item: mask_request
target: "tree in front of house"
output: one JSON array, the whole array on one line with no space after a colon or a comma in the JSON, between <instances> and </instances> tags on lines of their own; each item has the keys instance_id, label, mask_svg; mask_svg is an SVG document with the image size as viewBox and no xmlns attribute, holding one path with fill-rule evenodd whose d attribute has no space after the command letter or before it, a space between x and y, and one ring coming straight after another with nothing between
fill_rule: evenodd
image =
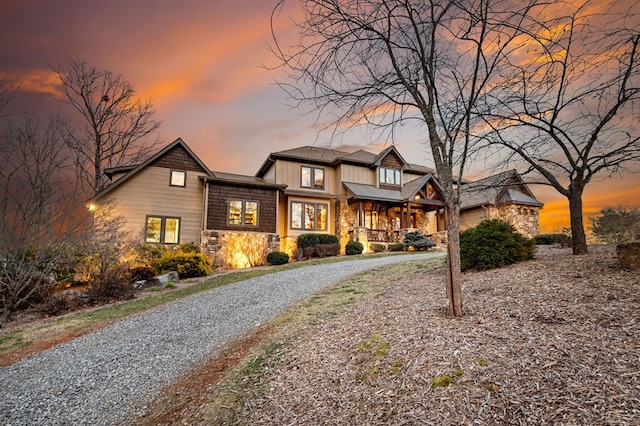
<instances>
[{"instance_id":1,"label":"tree in front of house","mask_svg":"<svg viewBox=\"0 0 640 426\"><path fill-rule=\"evenodd\" d=\"M61 89L67 101L82 116L77 127L68 126L67 142L74 152L79 178L88 188L90 196L100 191L106 186L104 169L138 163L146 158L155 150L158 140L154 135L161 123L155 120L155 110L151 101L137 98L133 85L119 74L104 70L100 70L81 59L74 59L54 69L61 83Z\"/></svg>"},{"instance_id":2,"label":"tree in front of house","mask_svg":"<svg viewBox=\"0 0 640 426\"><path fill-rule=\"evenodd\" d=\"M408 123L421 127L426 145L431 151L439 181L442 185L448 238L448 261L446 287L449 316L463 315L460 287L459 231L460 197L459 187L474 140L472 129L478 124L477 107L488 89L496 84L510 51L515 50L530 21L526 19L537 0L518 2L499 0L432 0L304 0L289 2L281 0L273 12L272 27L285 4L294 3L300 6L302 21L295 23L298 37L294 46L286 46L276 37L279 31L274 28L274 51L290 78L290 84L281 84L296 103L312 107L325 118L331 119L336 130L367 125L371 129L379 129L384 137L392 137L399 127Z\"/></svg>"},{"instance_id":3,"label":"tree in front of house","mask_svg":"<svg viewBox=\"0 0 640 426\"><path fill-rule=\"evenodd\" d=\"M623 170L631 163L640 160L640 116L637 111L640 106L640 16L635 3L586 1L582 2L554 2L557 11L539 31L527 35L528 40L514 56L519 59L503 70L506 84L494 88L493 100L487 103L484 116L492 131L491 138L494 145L506 149L506 162L521 161L541 178L537 181L551 186L568 199L570 210L571 234L574 254L588 253L583 218L583 194L588 184L596 178L606 178Z\"/></svg>"}]
</instances>

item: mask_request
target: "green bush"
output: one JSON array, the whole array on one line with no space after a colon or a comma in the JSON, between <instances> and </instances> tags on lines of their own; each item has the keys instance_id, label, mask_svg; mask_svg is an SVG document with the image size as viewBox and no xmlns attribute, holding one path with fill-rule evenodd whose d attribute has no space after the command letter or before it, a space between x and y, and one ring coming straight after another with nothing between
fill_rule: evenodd
<instances>
[{"instance_id":1,"label":"green bush","mask_svg":"<svg viewBox=\"0 0 640 426\"><path fill-rule=\"evenodd\" d=\"M432 241L426 236L419 231L415 231L406 233L404 238L403 243L406 248L413 247L415 250L428 249L436 246L436 243Z\"/></svg>"},{"instance_id":2,"label":"green bush","mask_svg":"<svg viewBox=\"0 0 640 426\"><path fill-rule=\"evenodd\" d=\"M377 243L373 243L370 247L372 252L379 253L377 252L382 252L386 251L386 247L382 244Z\"/></svg>"},{"instance_id":3,"label":"green bush","mask_svg":"<svg viewBox=\"0 0 640 426\"><path fill-rule=\"evenodd\" d=\"M267 256L266 260L269 264L274 265L280 265L288 263L289 259L289 255L286 253L278 251L273 251L275 252L270 252Z\"/></svg>"},{"instance_id":4,"label":"green bush","mask_svg":"<svg viewBox=\"0 0 640 426\"><path fill-rule=\"evenodd\" d=\"M404 251L405 247L404 244L400 243L395 243L393 244L389 244L388 249L389 251L394 252Z\"/></svg>"},{"instance_id":5,"label":"green bush","mask_svg":"<svg viewBox=\"0 0 640 426\"><path fill-rule=\"evenodd\" d=\"M179 245L177 250L184 253L200 253L201 251L200 246L191 242L189 243L184 243Z\"/></svg>"},{"instance_id":6,"label":"green bush","mask_svg":"<svg viewBox=\"0 0 640 426\"><path fill-rule=\"evenodd\" d=\"M363 252L364 248L363 244L359 242L354 241L350 241L346 244L345 251L347 255L355 255L360 254Z\"/></svg>"},{"instance_id":7,"label":"green bush","mask_svg":"<svg viewBox=\"0 0 640 426\"><path fill-rule=\"evenodd\" d=\"M178 251L179 252L166 252L158 259L154 260L154 267L159 274L163 274L172 271L176 271L181 278L187 278L205 276L212 274L212 267L210 259L202 253L186 253Z\"/></svg>"},{"instance_id":8,"label":"green bush","mask_svg":"<svg viewBox=\"0 0 640 426\"><path fill-rule=\"evenodd\" d=\"M537 245L560 245L564 237L564 234L542 234L534 236L534 240Z\"/></svg>"},{"instance_id":9,"label":"green bush","mask_svg":"<svg viewBox=\"0 0 640 426\"><path fill-rule=\"evenodd\" d=\"M302 234L297 237L297 249L302 251L304 257L310 258L314 256L322 258L328 256L337 256L340 252L340 246L338 237L331 234L322 234L309 233L305 234ZM297 255L296 257L299 261L299 260Z\"/></svg>"},{"instance_id":10,"label":"green bush","mask_svg":"<svg viewBox=\"0 0 640 426\"><path fill-rule=\"evenodd\" d=\"M311 233L303 234L298 236L296 241L297 243L297 247L303 249L307 247L313 247L320 243L320 239L319 234Z\"/></svg>"},{"instance_id":11,"label":"green bush","mask_svg":"<svg viewBox=\"0 0 640 426\"><path fill-rule=\"evenodd\" d=\"M462 271L471 270L485 270L498 268L521 261L533 259L536 251L536 246L534 240L525 238L509 223L494 219L484 221L474 228L466 230L460 234L460 247L461 267Z\"/></svg>"}]
</instances>

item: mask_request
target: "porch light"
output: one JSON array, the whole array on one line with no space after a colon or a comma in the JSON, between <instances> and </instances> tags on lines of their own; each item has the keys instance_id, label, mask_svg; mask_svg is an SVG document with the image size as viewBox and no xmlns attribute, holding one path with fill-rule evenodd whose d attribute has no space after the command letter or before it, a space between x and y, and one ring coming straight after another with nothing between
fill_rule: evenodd
<instances>
[{"instance_id":1,"label":"porch light","mask_svg":"<svg viewBox=\"0 0 640 426\"><path fill-rule=\"evenodd\" d=\"M418 194L417 194L414 196L414 200L418 200L422 197Z\"/></svg>"},{"instance_id":2,"label":"porch light","mask_svg":"<svg viewBox=\"0 0 640 426\"><path fill-rule=\"evenodd\" d=\"M88 206L88 210L91 212L95 211L97 207L96 206L95 204L89 204Z\"/></svg>"}]
</instances>

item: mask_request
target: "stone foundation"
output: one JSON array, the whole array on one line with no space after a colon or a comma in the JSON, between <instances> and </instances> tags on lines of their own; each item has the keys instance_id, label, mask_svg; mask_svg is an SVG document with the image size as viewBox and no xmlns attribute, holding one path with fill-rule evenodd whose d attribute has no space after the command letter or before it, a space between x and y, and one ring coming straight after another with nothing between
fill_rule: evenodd
<instances>
[{"instance_id":1,"label":"stone foundation","mask_svg":"<svg viewBox=\"0 0 640 426\"><path fill-rule=\"evenodd\" d=\"M278 234L253 232L205 230L201 232L201 251L212 260L214 268L220 267L243 268L264 265L266 261L267 254L273 251L280 251L280 238Z\"/></svg>"}]
</instances>

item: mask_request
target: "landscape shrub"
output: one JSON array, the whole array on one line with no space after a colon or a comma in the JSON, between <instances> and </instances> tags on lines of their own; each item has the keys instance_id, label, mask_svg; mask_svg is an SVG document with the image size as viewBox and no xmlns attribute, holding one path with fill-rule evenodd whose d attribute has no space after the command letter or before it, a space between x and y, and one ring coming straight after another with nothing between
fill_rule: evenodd
<instances>
[{"instance_id":1,"label":"landscape shrub","mask_svg":"<svg viewBox=\"0 0 640 426\"><path fill-rule=\"evenodd\" d=\"M131 277L131 282L146 281L150 280L155 277L156 271L152 267L148 266L138 266L130 268L129 272Z\"/></svg>"},{"instance_id":2,"label":"landscape shrub","mask_svg":"<svg viewBox=\"0 0 640 426\"><path fill-rule=\"evenodd\" d=\"M373 243L370 247L372 252L377 253L386 251L386 247L382 244L377 243Z\"/></svg>"},{"instance_id":3,"label":"landscape shrub","mask_svg":"<svg viewBox=\"0 0 640 426\"><path fill-rule=\"evenodd\" d=\"M154 261L154 267L159 274L163 274L172 271L176 271L181 279L188 278L206 276L212 274L212 267L211 262L206 255L199 253L167 252L158 259Z\"/></svg>"},{"instance_id":4,"label":"landscape shrub","mask_svg":"<svg viewBox=\"0 0 640 426\"><path fill-rule=\"evenodd\" d=\"M320 241L319 234L309 233L305 234L302 234L298 236L296 240L297 244L297 247L303 249L307 247L314 247L321 242Z\"/></svg>"},{"instance_id":5,"label":"landscape shrub","mask_svg":"<svg viewBox=\"0 0 640 426\"><path fill-rule=\"evenodd\" d=\"M289 255L286 253L278 251L275 251L268 254L266 259L269 264L274 265L280 265L288 263L289 259Z\"/></svg>"},{"instance_id":6,"label":"landscape shrub","mask_svg":"<svg viewBox=\"0 0 640 426\"><path fill-rule=\"evenodd\" d=\"M108 269L93 276L91 281L88 283L89 287L87 293L88 298L90 302L99 303L114 300L124 300L132 298L134 293L129 268L123 264Z\"/></svg>"},{"instance_id":7,"label":"landscape shrub","mask_svg":"<svg viewBox=\"0 0 640 426\"><path fill-rule=\"evenodd\" d=\"M563 234L559 234L542 234L534 236L534 240L537 245L560 245L564 236Z\"/></svg>"},{"instance_id":8,"label":"landscape shrub","mask_svg":"<svg viewBox=\"0 0 640 426\"><path fill-rule=\"evenodd\" d=\"M305 234L302 234L297 237L297 248L303 250L303 256L310 259L313 255L322 258L328 256L337 256L340 252L340 246L338 237L331 234L322 234L309 233ZM295 256L297 260L302 260L296 256Z\"/></svg>"},{"instance_id":9,"label":"landscape shrub","mask_svg":"<svg viewBox=\"0 0 640 426\"><path fill-rule=\"evenodd\" d=\"M404 251L405 247L404 244L400 243L395 243L393 244L389 244L388 249L391 252L395 252Z\"/></svg>"},{"instance_id":10,"label":"landscape shrub","mask_svg":"<svg viewBox=\"0 0 640 426\"><path fill-rule=\"evenodd\" d=\"M304 250L300 248L297 248L293 250L293 256L296 261L302 261L304 258Z\"/></svg>"},{"instance_id":11,"label":"landscape shrub","mask_svg":"<svg viewBox=\"0 0 640 426\"><path fill-rule=\"evenodd\" d=\"M184 243L179 245L177 249L179 251L185 253L200 253L201 251L200 246L191 242L189 243Z\"/></svg>"},{"instance_id":12,"label":"landscape shrub","mask_svg":"<svg viewBox=\"0 0 640 426\"><path fill-rule=\"evenodd\" d=\"M426 236L419 231L406 232L403 243L406 248L412 247L416 250L428 249L436 246L435 242L432 241Z\"/></svg>"},{"instance_id":13,"label":"landscape shrub","mask_svg":"<svg viewBox=\"0 0 640 426\"><path fill-rule=\"evenodd\" d=\"M363 244L359 242L353 241L349 241L346 245L345 249L345 253L348 255L355 255L360 254L363 252L364 248Z\"/></svg>"},{"instance_id":14,"label":"landscape shrub","mask_svg":"<svg viewBox=\"0 0 640 426\"><path fill-rule=\"evenodd\" d=\"M485 270L498 268L521 261L533 259L536 251L535 240L525 238L509 223L494 219L484 221L474 228L463 231L460 235L460 247L461 267L462 271L471 270Z\"/></svg>"}]
</instances>

